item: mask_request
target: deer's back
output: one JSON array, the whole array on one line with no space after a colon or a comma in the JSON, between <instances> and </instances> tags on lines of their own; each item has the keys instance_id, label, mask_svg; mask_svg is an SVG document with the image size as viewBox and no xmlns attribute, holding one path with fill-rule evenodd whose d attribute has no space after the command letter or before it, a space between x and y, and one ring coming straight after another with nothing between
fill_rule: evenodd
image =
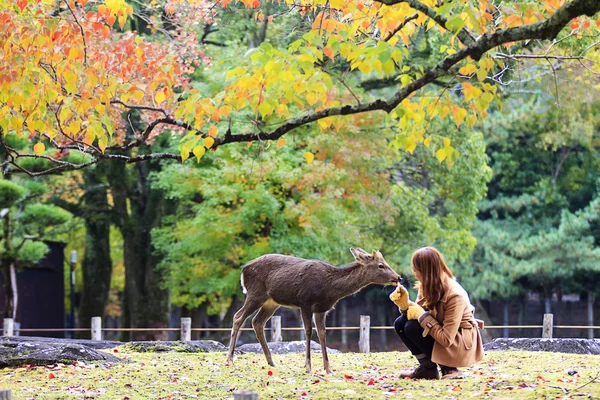
<instances>
[{"instance_id":1,"label":"deer's back","mask_svg":"<svg viewBox=\"0 0 600 400\"><path fill-rule=\"evenodd\" d=\"M245 287L248 292L263 293L280 305L290 307L303 307L316 303L328 302L327 297L331 271L336 268L319 260L308 260L296 257L277 254L268 254L253 260L244 266L242 271Z\"/></svg>"}]
</instances>

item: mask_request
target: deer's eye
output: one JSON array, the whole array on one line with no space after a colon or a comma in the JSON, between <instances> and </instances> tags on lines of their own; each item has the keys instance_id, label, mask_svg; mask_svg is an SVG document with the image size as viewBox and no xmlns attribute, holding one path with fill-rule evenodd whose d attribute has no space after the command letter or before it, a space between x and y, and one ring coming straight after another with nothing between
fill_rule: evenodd
<instances>
[{"instance_id":1,"label":"deer's eye","mask_svg":"<svg viewBox=\"0 0 600 400\"><path fill-rule=\"evenodd\" d=\"M378 268L383 269L386 267L382 264L380 264L379 263Z\"/></svg>"}]
</instances>

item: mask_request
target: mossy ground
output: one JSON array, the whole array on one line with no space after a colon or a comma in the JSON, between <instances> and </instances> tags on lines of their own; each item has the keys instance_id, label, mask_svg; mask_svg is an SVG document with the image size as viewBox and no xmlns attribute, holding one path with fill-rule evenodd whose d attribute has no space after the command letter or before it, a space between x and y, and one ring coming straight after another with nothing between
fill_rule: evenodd
<instances>
[{"instance_id":1,"label":"mossy ground","mask_svg":"<svg viewBox=\"0 0 600 400\"><path fill-rule=\"evenodd\" d=\"M49 399L92 398L121 399L183 399L187 398L216 399L233 398L233 393L242 389L258 391L261 399L415 399L512 398L525 399L600 398L600 379L593 381L600 371L600 357L536 352L488 352L484 360L473 367L463 369L465 380L415 381L397 379L397 371L413 366L413 359L405 352L394 352L366 354L347 353L330 355L335 376L323 376L321 354L313 354L313 366L317 368L313 374L306 374L303 368L304 356L300 354L274 356L277 367L267 367L263 354L246 354L237 356L235 366L226 365L224 353L189 354L185 353L124 353L121 348L114 354L133 362L110 366L93 364L61 365L50 367L6 368L0 371L0 389L13 389L13 399Z\"/></svg>"}]
</instances>

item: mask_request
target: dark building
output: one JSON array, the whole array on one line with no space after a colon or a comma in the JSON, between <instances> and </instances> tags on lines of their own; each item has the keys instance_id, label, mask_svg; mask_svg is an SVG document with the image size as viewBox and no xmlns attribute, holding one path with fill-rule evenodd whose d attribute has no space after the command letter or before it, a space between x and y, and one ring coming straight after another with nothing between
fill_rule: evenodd
<instances>
[{"instance_id":1,"label":"dark building","mask_svg":"<svg viewBox=\"0 0 600 400\"><path fill-rule=\"evenodd\" d=\"M15 322L19 324L19 329L36 328L65 328L65 312L64 267L65 263L64 254L65 244L56 242L45 242L50 248L49 253L37 265L17 271L18 307ZM64 337L64 332L19 332L20 336L37 336ZM0 274L0 316L4 317L2 314L4 310L5 294L3 274Z\"/></svg>"}]
</instances>

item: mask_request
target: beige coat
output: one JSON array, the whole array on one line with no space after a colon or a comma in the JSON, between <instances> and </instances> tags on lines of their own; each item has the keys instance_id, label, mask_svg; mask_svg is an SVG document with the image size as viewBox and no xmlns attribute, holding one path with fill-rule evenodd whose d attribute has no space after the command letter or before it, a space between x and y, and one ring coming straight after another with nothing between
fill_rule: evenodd
<instances>
[{"instance_id":1,"label":"beige coat","mask_svg":"<svg viewBox=\"0 0 600 400\"><path fill-rule=\"evenodd\" d=\"M467 293L455 279L446 279L444 283L445 288L443 297L432 310L428 311L419 318L419 322L424 329L423 336L430 335L435 339L432 356L432 361L445 366L454 367L467 367L482 359L484 355L481 336L474 318L474 308L471 304ZM424 306L424 300L419 293L417 299L419 305Z\"/></svg>"}]
</instances>

